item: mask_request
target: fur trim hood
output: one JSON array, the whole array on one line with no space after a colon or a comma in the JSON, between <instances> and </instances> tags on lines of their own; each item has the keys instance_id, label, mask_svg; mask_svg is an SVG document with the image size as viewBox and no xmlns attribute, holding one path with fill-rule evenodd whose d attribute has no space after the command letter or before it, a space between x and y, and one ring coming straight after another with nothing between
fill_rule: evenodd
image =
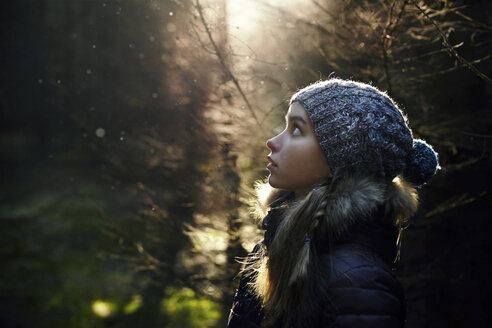
<instances>
[{"instance_id":1,"label":"fur trim hood","mask_svg":"<svg viewBox=\"0 0 492 328\"><path fill-rule=\"evenodd\" d=\"M390 182L381 181L369 177L349 176L334 182L333 191L329 193L323 222L320 226L322 235L328 235L332 241L342 238L347 231L358 224L370 223L375 220L385 219L388 225L392 223L396 227L404 227L412 215L416 212L418 204L418 195L416 189L401 178L396 178ZM292 192L271 188L270 193L264 198L263 203L269 204L270 209L262 224L263 228L268 231L265 234L265 243L268 247L270 237L274 238L275 231L281 217L281 213L288 201L292 200L294 196Z\"/></svg>"},{"instance_id":2,"label":"fur trim hood","mask_svg":"<svg viewBox=\"0 0 492 328\"><path fill-rule=\"evenodd\" d=\"M348 177L337 184L333 192L329 197L325 218L326 232L332 237L336 239L342 235L351 227L359 223L364 223L376 219L381 219L374 215L379 214L388 219L392 219L395 226L407 220L416 212L418 204L418 198L416 190L403 180L398 178L389 183L379 181L365 177ZM382 208L383 213L377 213Z\"/></svg>"}]
</instances>

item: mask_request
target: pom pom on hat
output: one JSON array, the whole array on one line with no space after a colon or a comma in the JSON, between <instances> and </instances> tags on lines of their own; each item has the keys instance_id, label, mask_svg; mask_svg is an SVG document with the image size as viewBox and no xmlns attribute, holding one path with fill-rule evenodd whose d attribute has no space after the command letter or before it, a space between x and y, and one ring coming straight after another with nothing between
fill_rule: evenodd
<instances>
[{"instance_id":1,"label":"pom pom on hat","mask_svg":"<svg viewBox=\"0 0 492 328\"><path fill-rule=\"evenodd\" d=\"M414 139L413 143L413 147L407 159L407 166L403 174L406 180L418 186L425 184L435 173L439 168L438 156L431 146L424 141L419 139Z\"/></svg>"}]
</instances>

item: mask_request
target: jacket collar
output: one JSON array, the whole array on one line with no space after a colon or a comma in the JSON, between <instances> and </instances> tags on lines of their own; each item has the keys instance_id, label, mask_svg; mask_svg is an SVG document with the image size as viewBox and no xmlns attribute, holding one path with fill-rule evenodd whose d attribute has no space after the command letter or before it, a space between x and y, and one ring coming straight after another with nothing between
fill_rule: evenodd
<instances>
[{"instance_id":1,"label":"jacket collar","mask_svg":"<svg viewBox=\"0 0 492 328\"><path fill-rule=\"evenodd\" d=\"M282 204L286 203L294 199L294 192L287 192L283 194L282 193L281 197L276 200L271 204L271 208L266 216L262 222L262 227L265 231L265 234L263 242L268 249L275 236L276 231L281 220L282 216L283 209L281 208Z\"/></svg>"}]
</instances>

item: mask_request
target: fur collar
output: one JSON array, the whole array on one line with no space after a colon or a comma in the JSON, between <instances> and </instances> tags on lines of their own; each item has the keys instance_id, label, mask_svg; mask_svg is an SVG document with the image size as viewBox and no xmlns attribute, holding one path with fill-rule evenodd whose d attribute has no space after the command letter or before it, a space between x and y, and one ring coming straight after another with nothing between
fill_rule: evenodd
<instances>
[{"instance_id":1,"label":"fur collar","mask_svg":"<svg viewBox=\"0 0 492 328\"><path fill-rule=\"evenodd\" d=\"M388 182L377 180L367 177L350 176L340 181L329 198L325 218L325 222L328 232L332 237L337 238L344 234L351 227L360 223L365 223L379 218L376 213L385 218L393 221L392 223L396 225L399 221L407 219L413 215L416 211L418 203L418 199L416 190L402 179L398 178L388 183ZM379 212L382 208L383 214Z\"/></svg>"},{"instance_id":2,"label":"fur collar","mask_svg":"<svg viewBox=\"0 0 492 328\"><path fill-rule=\"evenodd\" d=\"M332 240L339 239L351 228L359 224L368 223L382 217L393 222L386 222L397 226L411 217L417 211L418 199L416 189L399 177L390 182L378 180L368 177L348 176L337 181L333 191L329 194L324 221L322 235L329 235ZM269 214L264 218L263 228L267 230L264 241L268 244L267 236L273 238L278 222L281 218L281 205L292 198L292 192L272 188L265 198L264 196L263 205L268 204L270 208Z\"/></svg>"}]
</instances>

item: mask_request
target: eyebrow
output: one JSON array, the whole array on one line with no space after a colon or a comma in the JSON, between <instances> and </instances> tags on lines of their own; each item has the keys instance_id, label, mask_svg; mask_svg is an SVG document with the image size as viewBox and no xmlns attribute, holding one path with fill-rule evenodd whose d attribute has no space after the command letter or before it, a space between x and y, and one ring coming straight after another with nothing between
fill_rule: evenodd
<instances>
[{"instance_id":1,"label":"eyebrow","mask_svg":"<svg viewBox=\"0 0 492 328\"><path fill-rule=\"evenodd\" d=\"M303 124L307 124L306 120L301 116L296 115L292 115L290 116L286 115L285 117L286 121L299 121L303 123Z\"/></svg>"}]
</instances>

